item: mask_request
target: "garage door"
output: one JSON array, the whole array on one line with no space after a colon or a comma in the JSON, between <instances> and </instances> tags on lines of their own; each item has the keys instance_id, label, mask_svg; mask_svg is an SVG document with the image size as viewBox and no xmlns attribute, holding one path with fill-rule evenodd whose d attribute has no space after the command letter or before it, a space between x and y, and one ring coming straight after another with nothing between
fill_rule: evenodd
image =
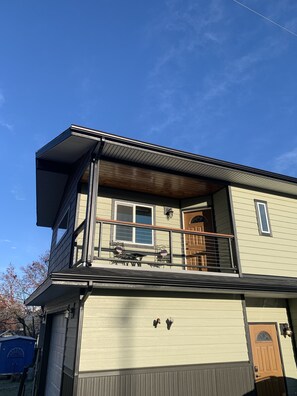
<instances>
[{"instance_id":1,"label":"garage door","mask_svg":"<svg viewBox=\"0 0 297 396\"><path fill-rule=\"evenodd\" d=\"M63 363L64 351L66 328L66 319L64 313L62 314L57 314L53 316L52 321L51 335L50 342L48 363L45 392L45 396L56 396L60 395L61 382L62 376Z\"/></svg>"}]
</instances>

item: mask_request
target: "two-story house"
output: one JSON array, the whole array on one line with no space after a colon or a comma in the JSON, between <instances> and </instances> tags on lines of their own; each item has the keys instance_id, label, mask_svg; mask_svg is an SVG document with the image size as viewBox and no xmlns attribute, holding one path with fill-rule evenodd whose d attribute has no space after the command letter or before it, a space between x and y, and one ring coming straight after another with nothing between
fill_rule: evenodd
<instances>
[{"instance_id":1,"label":"two-story house","mask_svg":"<svg viewBox=\"0 0 297 396\"><path fill-rule=\"evenodd\" d=\"M252 396L291 396L297 394L296 348L297 320L297 179L261 170L197 155L73 125L36 153L37 183L37 225L53 228L48 278L28 299L27 304L44 306L44 332L41 342L40 368L36 384L36 394L49 396L64 395L95 396Z\"/></svg>"}]
</instances>

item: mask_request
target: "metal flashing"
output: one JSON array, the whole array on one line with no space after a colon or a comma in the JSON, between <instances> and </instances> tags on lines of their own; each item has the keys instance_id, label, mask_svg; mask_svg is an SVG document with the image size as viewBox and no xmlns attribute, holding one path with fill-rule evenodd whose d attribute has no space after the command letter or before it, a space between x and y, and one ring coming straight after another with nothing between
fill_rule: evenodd
<instances>
[{"instance_id":1,"label":"metal flashing","mask_svg":"<svg viewBox=\"0 0 297 396\"><path fill-rule=\"evenodd\" d=\"M140 290L156 290L160 292L213 293L220 293L235 294L258 297L297 298L297 287L295 278L251 276L235 277L203 275L182 273L184 274L172 273L169 271L145 271L120 268L80 267L75 267L51 274L49 278L26 300L26 305L43 305L48 301L64 294L66 287L69 292L78 288L83 289L87 288L92 280L94 288Z\"/></svg>"}]
</instances>

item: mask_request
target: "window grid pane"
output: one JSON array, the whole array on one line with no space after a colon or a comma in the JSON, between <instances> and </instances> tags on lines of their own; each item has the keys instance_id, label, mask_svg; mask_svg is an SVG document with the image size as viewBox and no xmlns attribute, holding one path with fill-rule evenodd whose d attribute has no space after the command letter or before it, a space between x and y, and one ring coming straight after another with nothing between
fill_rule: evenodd
<instances>
[{"instance_id":1,"label":"window grid pane","mask_svg":"<svg viewBox=\"0 0 297 396\"><path fill-rule=\"evenodd\" d=\"M262 235L268 236L272 236L271 231L271 227L269 219L268 208L267 202L266 201L256 200L255 198L254 204L255 202L255 207L257 219L259 234Z\"/></svg>"},{"instance_id":2,"label":"window grid pane","mask_svg":"<svg viewBox=\"0 0 297 396\"><path fill-rule=\"evenodd\" d=\"M133 222L133 206L123 205L118 204L117 207L116 219L120 221ZM133 229L132 227L122 226L116 226L116 240L122 241L133 242Z\"/></svg>"},{"instance_id":3,"label":"window grid pane","mask_svg":"<svg viewBox=\"0 0 297 396\"><path fill-rule=\"evenodd\" d=\"M116 220L123 221L140 223L145 224L152 225L152 208L148 207L130 204L131 205L120 204L116 204ZM134 228L125 226L117 225L115 228L115 239L119 241L123 241L140 244L153 245L153 235L152 230L148 229L140 228Z\"/></svg>"},{"instance_id":4,"label":"window grid pane","mask_svg":"<svg viewBox=\"0 0 297 396\"><path fill-rule=\"evenodd\" d=\"M266 205L263 203L258 203L259 216L261 225L261 231L264 233L270 233L269 225L267 216Z\"/></svg>"},{"instance_id":5,"label":"window grid pane","mask_svg":"<svg viewBox=\"0 0 297 396\"><path fill-rule=\"evenodd\" d=\"M132 227L122 226L117 225L116 228L116 240L121 241L133 242L133 229Z\"/></svg>"}]
</instances>

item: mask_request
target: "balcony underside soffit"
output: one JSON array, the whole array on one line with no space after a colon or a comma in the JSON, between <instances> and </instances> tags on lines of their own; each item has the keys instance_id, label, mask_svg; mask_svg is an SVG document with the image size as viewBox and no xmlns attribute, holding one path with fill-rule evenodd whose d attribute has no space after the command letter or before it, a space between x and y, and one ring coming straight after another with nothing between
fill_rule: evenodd
<instances>
[{"instance_id":1,"label":"balcony underside soffit","mask_svg":"<svg viewBox=\"0 0 297 396\"><path fill-rule=\"evenodd\" d=\"M99 186L107 187L156 195L161 196L169 196L173 198L180 199L202 196L209 195L221 189L225 185L220 183L196 178L139 167L113 162L101 160L100 164L99 177ZM88 169L84 174L82 179L83 183L88 181Z\"/></svg>"}]
</instances>

